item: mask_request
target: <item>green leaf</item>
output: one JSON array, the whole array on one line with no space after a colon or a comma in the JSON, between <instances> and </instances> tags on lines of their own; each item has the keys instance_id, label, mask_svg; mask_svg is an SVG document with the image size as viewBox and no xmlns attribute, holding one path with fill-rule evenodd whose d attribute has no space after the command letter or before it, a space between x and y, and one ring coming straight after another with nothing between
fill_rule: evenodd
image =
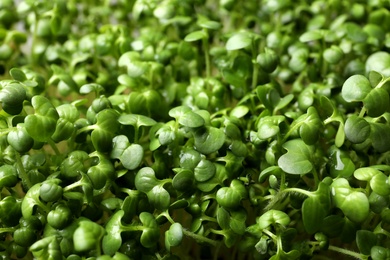
<instances>
[{"instance_id":1,"label":"green leaf","mask_svg":"<svg viewBox=\"0 0 390 260\"><path fill-rule=\"evenodd\" d=\"M204 182L210 179L214 176L216 172L216 168L214 164L210 161L205 159L202 159L195 168L194 171L194 176L196 181L200 182Z\"/></svg>"},{"instance_id":2,"label":"green leaf","mask_svg":"<svg viewBox=\"0 0 390 260\"><path fill-rule=\"evenodd\" d=\"M2 109L9 114L14 115L16 115L20 113L23 109L23 103L27 96L26 90L25 90L21 84L14 82L6 85L6 86L1 89L0 94L0 102L2 102Z\"/></svg>"},{"instance_id":3,"label":"green leaf","mask_svg":"<svg viewBox=\"0 0 390 260\"><path fill-rule=\"evenodd\" d=\"M91 181L94 189L100 189L104 187L107 183L109 183L115 179L116 175L115 169L110 160L109 160L102 155L98 155L99 159L99 163L98 164L93 166L88 169L87 174Z\"/></svg>"},{"instance_id":4,"label":"green leaf","mask_svg":"<svg viewBox=\"0 0 390 260\"><path fill-rule=\"evenodd\" d=\"M260 65L261 69L268 73L272 73L277 67L279 62L279 58L277 54L271 49L266 48L265 52L258 55L256 59L257 63Z\"/></svg>"},{"instance_id":5,"label":"green leaf","mask_svg":"<svg viewBox=\"0 0 390 260\"><path fill-rule=\"evenodd\" d=\"M257 95L261 102L268 110L273 111L274 107L278 104L280 100L280 96L279 92L275 89L273 85L269 84L265 85L259 86L256 88L256 91Z\"/></svg>"},{"instance_id":6,"label":"green leaf","mask_svg":"<svg viewBox=\"0 0 390 260\"><path fill-rule=\"evenodd\" d=\"M268 179L268 177L272 175L276 176L280 176L280 175L282 172L280 167L278 166L270 166L268 167L262 171L261 172L258 179L259 182L262 183Z\"/></svg>"},{"instance_id":7,"label":"green leaf","mask_svg":"<svg viewBox=\"0 0 390 260\"><path fill-rule=\"evenodd\" d=\"M81 94L85 94L83 95L93 92L98 93L98 94L103 92L104 90L104 89L100 84L94 83L88 83L90 84L86 84L80 87L79 92Z\"/></svg>"},{"instance_id":8,"label":"green leaf","mask_svg":"<svg viewBox=\"0 0 390 260\"><path fill-rule=\"evenodd\" d=\"M97 248L105 232L104 228L98 224L89 220L84 220L79 222L79 224L77 228L74 232L73 237L74 245L74 249L78 252L85 252L93 250Z\"/></svg>"},{"instance_id":9,"label":"green leaf","mask_svg":"<svg viewBox=\"0 0 390 260\"><path fill-rule=\"evenodd\" d=\"M126 169L133 170L137 168L142 162L144 157L144 151L141 145L137 144L132 144L126 148L122 154L119 159L121 160L122 164Z\"/></svg>"},{"instance_id":10,"label":"green leaf","mask_svg":"<svg viewBox=\"0 0 390 260\"><path fill-rule=\"evenodd\" d=\"M205 39L209 37L208 36L206 32L202 30L200 31L195 31L185 36L184 41L188 42L192 42Z\"/></svg>"},{"instance_id":11,"label":"green leaf","mask_svg":"<svg viewBox=\"0 0 390 260\"><path fill-rule=\"evenodd\" d=\"M56 125L59 115L55 108L48 99L42 96L34 96L31 101L32 105L35 110L35 114L29 115L25 118L25 126L27 131L31 137L38 141L43 142L47 141L52 135L55 131Z\"/></svg>"},{"instance_id":12,"label":"green leaf","mask_svg":"<svg viewBox=\"0 0 390 260\"><path fill-rule=\"evenodd\" d=\"M390 150L390 126L386 124L378 123L372 123L370 124L371 128L371 133L370 138L372 142L372 145L377 152L382 153Z\"/></svg>"},{"instance_id":13,"label":"green leaf","mask_svg":"<svg viewBox=\"0 0 390 260\"><path fill-rule=\"evenodd\" d=\"M137 144L130 144L127 137L123 135L118 135L113 138L113 147L110 154L110 158L119 159L122 163L122 164L126 169L133 170L137 168L141 163L143 159L144 153L144 151L141 145Z\"/></svg>"},{"instance_id":14,"label":"green leaf","mask_svg":"<svg viewBox=\"0 0 390 260\"><path fill-rule=\"evenodd\" d=\"M363 118L356 115L352 115L346 120L344 128L344 131L347 139L353 143L361 143L367 140L369 137L371 130L370 124Z\"/></svg>"},{"instance_id":15,"label":"green leaf","mask_svg":"<svg viewBox=\"0 0 390 260\"><path fill-rule=\"evenodd\" d=\"M160 94L156 90L152 89L148 89L148 90L142 92L138 92L134 91L130 93L128 101L128 104L130 112L134 114L140 114L148 116L151 116L153 112L154 113L161 113L162 105L162 98Z\"/></svg>"},{"instance_id":16,"label":"green leaf","mask_svg":"<svg viewBox=\"0 0 390 260\"><path fill-rule=\"evenodd\" d=\"M142 126L152 126L156 124L157 122L153 119L149 117L143 115L133 114L123 114L125 115L120 115L118 119L118 122L123 125L131 125L138 129L139 128Z\"/></svg>"},{"instance_id":17,"label":"green leaf","mask_svg":"<svg viewBox=\"0 0 390 260\"><path fill-rule=\"evenodd\" d=\"M259 138L265 140L274 136L278 134L280 130L279 128L279 124L283 122L285 119L285 117L281 115L276 115L274 116L267 116L260 118L259 123L258 121L257 127L258 131L257 134Z\"/></svg>"},{"instance_id":18,"label":"green leaf","mask_svg":"<svg viewBox=\"0 0 390 260\"><path fill-rule=\"evenodd\" d=\"M291 221L289 216L285 213L281 211L272 209L266 212L259 217L256 220L258 228L261 230L267 228L272 225L276 225L277 224L283 226L287 226L290 222Z\"/></svg>"},{"instance_id":19,"label":"green leaf","mask_svg":"<svg viewBox=\"0 0 390 260\"><path fill-rule=\"evenodd\" d=\"M172 183L173 188L178 191L182 192L191 191L195 182L194 175L192 171L187 169L180 169L173 178Z\"/></svg>"},{"instance_id":20,"label":"green leaf","mask_svg":"<svg viewBox=\"0 0 390 260\"><path fill-rule=\"evenodd\" d=\"M180 167L182 168L189 169L193 170L198 165L202 158L201 159L201 154L197 151L190 147L184 147L179 156L180 158Z\"/></svg>"},{"instance_id":21,"label":"green leaf","mask_svg":"<svg viewBox=\"0 0 390 260\"><path fill-rule=\"evenodd\" d=\"M250 34L246 32L242 32L235 34L229 38L226 44L226 49L229 51L233 50L237 50L245 48L251 45L252 43L252 38Z\"/></svg>"},{"instance_id":22,"label":"green leaf","mask_svg":"<svg viewBox=\"0 0 390 260\"><path fill-rule=\"evenodd\" d=\"M368 78L370 82L371 86L375 87L382 81L384 77L381 73L374 71L370 71L368 74Z\"/></svg>"},{"instance_id":23,"label":"green leaf","mask_svg":"<svg viewBox=\"0 0 390 260\"><path fill-rule=\"evenodd\" d=\"M386 196L390 195L390 186L388 183L388 177L383 173L381 172L375 175L374 175L370 181L370 186L373 191L378 194L382 196Z\"/></svg>"},{"instance_id":24,"label":"green leaf","mask_svg":"<svg viewBox=\"0 0 390 260\"><path fill-rule=\"evenodd\" d=\"M361 223L369 216L370 208L368 198L364 193L358 191L354 191L350 186L347 180L343 178L339 179L335 179L331 185L333 202L336 207L340 208L345 215L352 221L356 223Z\"/></svg>"},{"instance_id":25,"label":"green leaf","mask_svg":"<svg viewBox=\"0 0 390 260\"><path fill-rule=\"evenodd\" d=\"M387 111L390 105L390 101L389 94L385 89L381 88L375 88L370 91L363 101L364 106L367 110L367 114L371 117L378 117L380 116Z\"/></svg>"},{"instance_id":26,"label":"green leaf","mask_svg":"<svg viewBox=\"0 0 390 260\"><path fill-rule=\"evenodd\" d=\"M170 227L165 233L165 245L167 250L170 251L170 248L175 246L179 246L181 244L183 236L183 229L181 224L177 222L175 223L173 223Z\"/></svg>"},{"instance_id":27,"label":"green leaf","mask_svg":"<svg viewBox=\"0 0 390 260\"><path fill-rule=\"evenodd\" d=\"M370 92L372 89L370 82L365 76L361 75L354 75L350 77L344 82L344 83L342 87L342 91L341 93L343 98L348 102L363 101Z\"/></svg>"},{"instance_id":28,"label":"green leaf","mask_svg":"<svg viewBox=\"0 0 390 260\"><path fill-rule=\"evenodd\" d=\"M11 195L3 198L0 202L0 218L2 222L5 225L10 227L12 226L16 226L19 222L20 218L22 217L21 206L21 200L17 200Z\"/></svg>"},{"instance_id":29,"label":"green leaf","mask_svg":"<svg viewBox=\"0 0 390 260\"><path fill-rule=\"evenodd\" d=\"M356 169L354 173L354 177L359 180L365 181L369 181L376 175L382 173L379 170L372 167L362 167L357 169Z\"/></svg>"},{"instance_id":30,"label":"green leaf","mask_svg":"<svg viewBox=\"0 0 390 260\"><path fill-rule=\"evenodd\" d=\"M321 233L322 232L326 235L330 237L336 237L340 235L342 231L344 225L346 221L346 219L344 216L336 215L331 215L329 216L328 216L324 219L323 224L320 228Z\"/></svg>"},{"instance_id":31,"label":"green leaf","mask_svg":"<svg viewBox=\"0 0 390 260\"><path fill-rule=\"evenodd\" d=\"M274 109L276 111L278 111L284 108L294 99L294 95L292 94L287 94L289 95L285 95L283 98L282 97L276 105Z\"/></svg>"},{"instance_id":32,"label":"green leaf","mask_svg":"<svg viewBox=\"0 0 390 260\"><path fill-rule=\"evenodd\" d=\"M127 67L127 72L130 77L134 78L138 78L145 74L149 68L147 63L141 60L141 58L140 53L139 53L135 51L132 51L122 54L118 61L118 66L123 67Z\"/></svg>"},{"instance_id":33,"label":"green leaf","mask_svg":"<svg viewBox=\"0 0 390 260\"><path fill-rule=\"evenodd\" d=\"M49 202L55 202L62 198L63 190L63 188L58 184L62 181L56 178L52 178L54 179L48 179L42 183L39 194L41 199L44 201Z\"/></svg>"},{"instance_id":34,"label":"green leaf","mask_svg":"<svg viewBox=\"0 0 390 260\"><path fill-rule=\"evenodd\" d=\"M197 23L200 27L207 29L216 30L220 29L222 27L221 23L217 22L218 21L213 21L209 20L206 18L202 19L199 19Z\"/></svg>"},{"instance_id":35,"label":"green leaf","mask_svg":"<svg viewBox=\"0 0 390 260\"><path fill-rule=\"evenodd\" d=\"M293 72L297 73L301 72L306 68L307 64L307 60L309 56L309 51L305 48L299 48L293 53L288 65L288 66Z\"/></svg>"},{"instance_id":36,"label":"green leaf","mask_svg":"<svg viewBox=\"0 0 390 260\"><path fill-rule=\"evenodd\" d=\"M299 40L302 42L307 42L322 39L324 37L324 33L320 30L312 30L314 31L310 31L306 32L299 37Z\"/></svg>"},{"instance_id":37,"label":"green leaf","mask_svg":"<svg viewBox=\"0 0 390 260\"><path fill-rule=\"evenodd\" d=\"M349 178L354 173L355 169L355 165L354 163L346 152L336 148L331 153L330 159L328 163L330 176L334 178L341 177L345 178Z\"/></svg>"},{"instance_id":38,"label":"green leaf","mask_svg":"<svg viewBox=\"0 0 390 260\"><path fill-rule=\"evenodd\" d=\"M201 128L197 129L194 133L194 140L195 138L194 146L196 150L203 154L207 155L217 151L222 147L225 141L225 135L223 130L221 129L209 126L208 126Z\"/></svg>"},{"instance_id":39,"label":"green leaf","mask_svg":"<svg viewBox=\"0 0 390 260\"><path fill-rule=\"evenodd\" d=\"M174 121L171 121L162 126L161 128L157 130L155 134L158 136L158 140L160 145L167 145L173 142L177 137L177 135L173 124L171 123Z\"/></svg>"},{"instance_id":40,"label":"green leaf","mask_svg":"<svg viewBox=\"0 0 390 260\"><path fill-rule=\"evenodd\" d=\"M50 23L50 27L51 31L54 35L58 34L59 31L60 33L61 27L62 18L59 13L55 13L51 16Z\"/></svg>"},{"instance_id":41,"label":"green leaf","mask_svg":"<svg viewBox=\"0 0 390 260\"><path fill-rule=\"evenodd\" d=\"M110 158L115 159L120 159L123 153L126 149L126 148L130 146L129 140L128 140L127 136L123 135L117 135L119 136L115 136L112 141L113 143L113 147L110 153Z\"/></svg>"},{"instance_id":42,"label":"green leaf","mask_svg":"<svg viewBox=\"0 0 390 260\"><path fill-rule=\"evenodd\" d=\"M106 232L103 238L102 243L102 248L104 253L108 255L112 255L119 250L119 249L122 244L122 240L121 233L123 225L122 226L121 220L124 214L124 210L120 210L113 214L107 223L105 227Z\"/></svg>"},{"instance_id":43,"label":"green leaf","mask_svg":"<svg viewBox=\"0 0 390 260\"><path fill-rule=\"evenodd\" d=\"M161 210L167 210L170 204L170 195L166 189L161 185L156 185L158 186L154 186L151 190L146 193L149 201L156 209Z\"/></svg>"},{"instance_id":44,"label":"green leaf","mask_svg":"<svg viewBox=\"0 0 390 260\"><path fill-rule=\"evenodd\" d=\"M375 245L375 246L372 247L370 251L371 257L374 260L385 260L389 259L390 255L390 249L380 246Z\"/></svg>"},{"instance_id":45,"label":"green leaf","mask_svg":"<svg viewBox=\"0 0 390 260\"><path fill-rule=\"evenodd\" d=\"M137 189L138 190L142 192L146 193L153 189L153 187L158 185L159 183L158 179L155 177L155 173L153 169L149 167L144 167L140 169L136 175L135 180L135 185Z\"/></svg>"},{"instance_id":46,"label":"green leaf","mask_svg":"<svg viewBox=\"0 0 390 260\"><path fill-rule=\"evenodd\" d=\"M63 204L59 204L47 214L47 223L52 227L58 229L63 229L70 224L72 216L72 213L68 206L67 206Z\"/></svg>"},{"instance_id":47,"label":"green leaf","mask_svg":"<svg viewBox=\"0 0 390 260\"><path fill-rule=\"evenodd\" d=\"M39 206L45 208L47 207L41 202L39 198L41 183L37 183L28 190L24 198L23 199L21 206L22 213L24 218L27 219L31 218L33 215L33 211L34 207L38 205Z\"/></svg>"},{"instance_id":48,"label":"green leaf","mask_svg":"<svg viewBox=\"0 0 390 260\"><path fill-rule=\"evenodd\" d=\"M143 229L141 236L140 241L143 246L147 248L151 248L152 247L158 242L160 234L160 230L154 217L151 213L146 212L142 212L139 216L140 219L145 229Z\"/></svg>"},{"instance_id":49,"label":"green leaf","mask_svg":"<svg viewBox=\"0 0 390 260\"><path fill-rule=\"evenodd\" d=\"M215 188L222 185L224 181L228 178L228 174L226 169L223 165L219 164L216 164L216 173L213 178L205 182L198 183L196 184L197 188L203 192L210 192Z\"/></svg>"},{"instance_id":50,"label":"green leaf","mask_svg":"<svg viewBox=\"0 0 390 260\"><path fill-rule=\"evenodd\" d=\"M311 105L308 109L306 114L302 116L303 122L299 129L299 134L303 141L308 145L312 145L316 143L319 137L319 134L323 125L322 121L319 116L316 109L312 106ZM301 119L297 119L298 122Z\"/></svg>"},{"instance_id":51,"label":"green leaf","mask_svg":"<svg viewBox=\"0 0 390 260\"><path fill-rule=\"evenodd\" d=\"M29 151L33 146L34 145L34 141L32 137L28 134L26 129L23 123L18 123L20 124L17 124L16 128L11 129L7 136L7 140L8 144L18 152L21 153L25 153Z\"/></svg>"},{"instance_id":52,"label":"green leaf","mask_svg":"<svg viewBox=\"0 0 390 260\"><path fill-rule=\"evenodd\" d=\"M325 49L324 53L323 51L323 56L326 61L330 64L335 64L339 63L342 58L343 58L344 54L342 50L339 46L335 45L333 45L329 48Z\"/></svg>"},{"instance_id":53,"label":"green leaf","mask_svg":"<svg viewBox=\"0 0 390 260\"><path fill-rule=\"evenodd\" d=\"M57 122L56 129L52 136L52 138L55 142L59 142L63 140L65 140L71 137L75 131L76 130L75 125L74 125L77 119L79 119L80 115L79 111L77 109L74 105L67 104L63 104L59 106L56 109L59 115L59 118Z\"/></svg>"},{"instance_id":54,"label":"green leaf","mask_svg":"<svg viewBox=\"0 0 390 260\"><path fill-rule=\"evenodd\" d=\"M61 250L60 245L55 235L54 235L40 239L33 244L29 248L35 258L40 259L58 259L63 257L62 254Z\"/></svg>"},{"instance_id":55,"label":"green leaf","mask_svg":"<svg viewBox=\"0 0 390 260\"><path fill-rule=\"evenodd\" d=\"M9 72L12 77L16 80L22 82L26 80L27 80L27 78L24 72L20 69L16 68L12 68Z\"/></svg>"},{"instance_id":56,"label":"green leaf","mask_svg":"<svg viewBox=\"0 0 390 260\"><path fill-rule=\"evenodd\" d=\"M281 156L278 161L278 166L284 171L291 174L305 174L311 171L313 167L313 165L311 161L311 157L314 151L314 148L305 144L301 139L294 139L287 142L283 144L283 148L287 150L287 153Z\"/></svg>"},{"instance_id":57,"label":"green leaf","mask_svg":"<svg viewBox=\"0 0 390 260\"><path fill-rule=\"evenodd\" d=\"M361 26L355 23L351 22L348 22L344 24L347 35L351 40L357 43L366 41L368 36L367 33L364 32Z\"/></svg>"},{"instance_id":58,"label":"green leaf","mask_svg":"<svg viewBox=\"0 0 390 260\"><path fill-rule=\"evenodd\" d=\"M377 236L373 232L366 230L358 230L356 234L356 242L360 252L365 255L370 255L371 253L371 248L375 246L377 243Z\"/></svg>"},{"instance_id":59,"label":"green leaf","mask_svg":"<svg viewBox=\"0 0 390 260\"><path fill-rule=\"evenodd\" d=\"M229 225L231 229L232 230L239 235L244 235L246 228L245 221L246 223L247 214L245 210L243 209L238 209L240 210L231 211L230 214L231 215L230 220L230 225Z\"/></svg>"},{"instance_id":60,"label":"green leaf","mask_svg":"<svg viewBox=\"0 0 390 260\"><path fill-rule=\"evenodd\" d=\"M196 113L192 111L189 107L183 106L178 106L180 107L175 107L170 110L169 113L170 116L175 118L180 124L185 126L194 128L202 126L205 124L203 117Z\"/></svg>"},{"instance_id":61,"label":"green leaf","mask_svg":"<svg viewBox=\"0 0 390 260\"><path fill-rule=\"evenodd\" d=\"M91 134L92 143L95 148L98 152L107 152L111 150L112 146L112 141L115 136L116 132L119 127L119 123L117 119L118 119L119 115L117 111L113 109L105 109L101 111L96 115L96 122L95 127Z\"/></svg>"},{"instance_id":62,"label":"green leaf","mask_svg":"<svg viewBox=\"0 0 390 260\"><path fill-rule=\"evenodd\" d=\"M390 63L390 55L388 52L382 51L378 51L373 53L367 58L365 65L365 71L368 73L372 71L376 71L378 73L383 74L386 76L390 76L388 70Z\"/></svg>"},{"instance_id":63,"label":"green leaf","mask_svg":"<svg viewBox=\"0 0 390 260\"><path fill-rule=\"evenodd\" d=\"M231 183L229 187L224 187L219 189L216 194L216 199L219 205L223 207L233 209L237 208L240 204L242 199L247 197L247 192L244 185L238 180L234 179Z\"/></svg>"},{"instance_id":64,"label":"green leaf","mask_svg":"<svg viewBox=\"0 0 390 260\"><path fill-rule=\"evenodd\" d=\"M52 82L57 80L58 79L64 83L70 90L77 91L78 93L78 86L74 79L62 68L59 66L55 64L53 64L49 66L53 71L53 75L50 79L49 82Z\"/></svg>"},{"instance_id":65,"label":"green leaf","mask_svg":"<svg viewBox=\"0 0 390 260\"><path fill-rule=\"evenodd\" d=\"M245 116L249 111L249 108L246 106L244 106L240 105L242 106L237 106L232 109L230 113L230 117L231 116L238 118L241 118Z\"/></svg>"},{"instance_id":66,"label":"green leaf","mask_svg":"<svg viewBox=\"0 0 390 260\"><path fill-rule=\"evenodd\" d=\"M322 182L319 185L319 186L317 191L312 194L315 196L311 196L304 201L302 207L302 216L303 222L305 229L309 234L313 234L319 231L322 225L324 219L330 211L331 204L330 189L328 185Z\"/></svg>"}]
</instances>

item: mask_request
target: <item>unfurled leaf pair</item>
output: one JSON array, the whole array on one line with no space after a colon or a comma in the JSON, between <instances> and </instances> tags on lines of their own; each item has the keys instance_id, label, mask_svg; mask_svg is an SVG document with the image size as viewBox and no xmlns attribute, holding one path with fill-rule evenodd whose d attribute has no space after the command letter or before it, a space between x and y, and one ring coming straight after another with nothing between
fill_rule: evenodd
<instances>
[{"instance_id":1,"label":"unfurled leaf pair","mask_svg":"<svg viewBox=\"0 0 390 260\"><path fill-rule=\"evenodd\" d=\"M390 140L390 125L379 122L376 122L370 119L363 118L356 115L352 115L346 120L344 129L347 139L353 143L356 144L358 149L363 149L371 144L374 149L379 152L385 152L390 150L390 146L388 140Z\"/></svg>"},{"instance_id":2,"label":"unfurled leaf pair","mask_svg":"<svg viewBox=\"0 0 390 260\"><path fill-rule=\"evenodd\" d=\"M113 138L113 147L111 151L110 157L115 159L119 159L124 167L130 170L136 169L139 166L143 159L144 152L142 146L141 146L137 144L130 144L127 137L123 135L119 135Z\"/></svg>"},{"instance_id":3,"label":"unfurled leaf pair","mask_svg":"<svg viewBox=\"0 0 390 260\"><path fill-rule=\"evenodd\" d=\"M102 243L103 252L108 255L112 255L117 252L122 244L121 232L139 231L143 231L140 238L141 243L144 247L149 248L155 245L158 241L160 233L159 227L153 215L147 212L142 212L139 216L140 221L143 225L126 225L122 223L122 219L124 214L124 210L118 210L115 214L111 216L105 227L106 233L103 238Z\"/></svg>"},{"instance_id":4,"label":"unfurled leaf pair","mask_svg":"<svg viewBox=\"0 0 390 260\"><path fill-rule=\"evenodd\" d=\"M338 179L334 180L330 187L331 187L332 202L333 202L335 206L341 209L346 217L347 217L352 221L356 223L362 223L368 217L370 209L369 201L366 195L362 192L352 188L347 180L343 178ZM358 171L359 173L362 171Z\"/></svg>"},{"instance_id":5,"label":"unfurled leaf pair","mask_svg":"<svg viewBox=\"0 0 390 260\"><path fill-rule=\"evenodd\" d=\"M146 194L150 203L157 209L164 210L168 208L170 204L170 195L167 190L163 186L167 182L163 180L159 180L155 177L155 173L153 169L149 167L145 167L140 169L136 175L135 180L135 185L138 190Z\"/></svg>"},{"instance_id":6,"label":"unfurled leaf pair","mask_svg":"<svg viewBox=\"0 0 390 260\"><path fill-rule=\"evenodd\" d=\"M356 179L363 181L367 181L369 184L372 190L377 194L381 196L386 196L390 195L390 187L389 183L388 176L383 173L383 172L379 170L374 167L363 167L355 170L353 174Z\"/></svg>"},{"instance_id":7,"label":"unfurled leaf pair","mask_svg":"<svg viewBox=\"0 0 390 260\"><path fill-rule=\"evenodd\" d=\"M241 204L241 200L247 198L247 191L244 185L241 181L235 179L231 182L229 187L223 187L218 190L216 194L216 199L219 205L228 209L235 209Z\"/></svg>"},{"instance_id":8,"label":"unfurled leaf pair","mask_svg":"<svg viewBox=\"0 0 390 260\"><path fill-rule=\"evenodd\" d=\"M348 102L363 102L364 106L367 111L367 114L372 117L378 117L384 113L389 108L390 102L389 94L386 89L382 88L383 84L389 80L384 78L380 75L383 78L378 82L372 77L378 78L378 72L371 72L371 77L372 81L362 75L354 75L350 77L344 82L341 93L343 98ZM371 83L378 84L373 86Z\"/></svg>"}]
</instances>

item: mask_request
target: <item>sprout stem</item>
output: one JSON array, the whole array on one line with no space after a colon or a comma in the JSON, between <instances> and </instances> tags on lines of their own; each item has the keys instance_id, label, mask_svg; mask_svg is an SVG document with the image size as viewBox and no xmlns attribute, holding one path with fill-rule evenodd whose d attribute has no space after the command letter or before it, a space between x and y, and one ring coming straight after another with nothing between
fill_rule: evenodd
<instances>
[{"instance_id":1,"label":"sprout stem","mask_svg":"<svg viewBox=\"0 0 390 260\"><path fill-rule=\"evenodd\" d=\"M14 232L17 228L13 227L9 227L5 228L0 228L0 233Z\"/></svg>"},{"instance_id":2,"label":"sprout stem","mask_svg":"<svg viewBox=\"0 0 390 260\"><path fill-rule=\"evenodd\" d=\"M305 195L309 197L313 196L312 195L310 191L309 193L309 191L298 188L293 188L294 187L290 188L287 188L282 191L283 192L297 192Z\"/></svg>"},{"instance_id":3,"label":"sprout stem","mask_svg":"<svg viewBox=\"0 0 390 260\"><path fill-rule=\"evenodd\" d=\"M51 147L57 156L61 156L61 153L58 148L54 141L50 138L48 139L48 143Z\"/></svg>"},{"instance_id":4,"label":"sprout stem","mask_svg":"<svg viewBox=\"0 0 390 260\"><path fill-rule=\"evenodd\" d=\"M335 246L330 245L328 249L342 254L348 255L357 259L368 259L368 257L359 253L346 249L337 247Z\"/></svg>"},{"instance_id":5,"label":"sprout stem","mask_svg":"<svg viewBox=\"0 0 390 260\"><path fill-rule=\"evenodd\" d=\"M15 152L16 164L16 166L18 170L21 177L21 178L26 185L28 189L30 189L32 185L32 184L24 168L23 164L21 160L20 154L17 152Z\"/></svg>"}]
</instances>

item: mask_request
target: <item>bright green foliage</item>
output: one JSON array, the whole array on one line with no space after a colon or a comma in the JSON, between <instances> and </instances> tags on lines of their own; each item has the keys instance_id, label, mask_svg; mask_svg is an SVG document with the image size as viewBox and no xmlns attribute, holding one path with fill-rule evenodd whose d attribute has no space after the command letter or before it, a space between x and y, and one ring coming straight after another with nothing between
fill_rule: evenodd
<instances>
[{"instance_id":1,"label":"bright green foliage","mask_svg":"<svg viewBox=\"0 0 390 260\"><path fill-rule=\"evenodd\" d=\"M345 81L345 82L342 89L342 97L348 102L359 101L363 101L370 92L372 88L368 79L365 77L361 75L353 75Z\"/></svg>"},{"instance_id":2,"label":"bright green foliage","mask_svg":"<svg viewBox=\"0 0 390 260\"><path fill-rule=\"evenodd\" d=\"M59 118L58 112L48 99L42 96L34 96L32 99L32 105L35 111L35 113L27 116L25 119L25 126L28 133L31 137L38 141L43 142L47 141L55 131L58 118Z\"/></svg>"},{"instance_id":3,"label":"bright green foliage","mask_svg":"<svg viewBox=\"0 0 390 260\"><path fill-rule=\"evenodd\" d=\"M287 153L283 155L279 158L278 163L279 167L286 172L292 174L305 174L311 171L313 167L311 160L312 156L313 156L314 148L305 144L302 139L295 139L287 142L283 144L283 148L287 150Z\"/></svg>"},{"instance_id":4,"label":"bright green foliage","mask_svg":"<svg viewBox=\"0 0 390 260\"><path fill-rule=\"evenodd\" d=\"M180 223L175 223L171 225L168 231L166 231L165 238L165 244L168 251L170 250L170 247L179 246L182 240L183 236L183 232L182 227Z\"/></svg>"},{"instance_id":5,"label":"bright green foliage","mask_svg":"<svg viewBox=\"0 0 390 260\"><path fill-rule=\"evenodd\" d=\"M171 0L155 1L143 0L125 1L57 0L53 1L1 0L0 5L0 222L0 259L98 259L116 259L321 259L325 258L388 259L390 238L390 94L390 17L388 1L295 1Z\"/></svg>"},{"instance_id":6,"label":"bright green foliage","mask_svg":"<svg viewBox=\"0 0 390 260\"><path fill-rule=\"evenodd\" d=\"M93 250L93 249L98 248L104 233L104 229L101 226L96 223L86 220L79 222L78 226L74 232L73 236L74 246L76 251L79 252L83 252Z\"/></svg>"}]
</instances>

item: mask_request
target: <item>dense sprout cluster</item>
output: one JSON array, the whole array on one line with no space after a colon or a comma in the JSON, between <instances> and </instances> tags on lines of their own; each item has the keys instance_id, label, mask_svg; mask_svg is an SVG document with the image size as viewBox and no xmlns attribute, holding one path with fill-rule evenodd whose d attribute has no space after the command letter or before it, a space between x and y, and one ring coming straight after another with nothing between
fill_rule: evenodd
<instances>
[{"instance_id":1,"label":"dense sprout cluster","mask_svg":"<svg viewBox=\"0 0 390 260\"><path fill-rule=\"evenodd\" d=\"M330 259L346 257L379 260L390 258L390 6L388 0L352 1L321 0L313 1L263 0L253 1L213 0L1 0L0 8L0 258L5 259L116 259Z\"/></svg>"}]
</instances>

